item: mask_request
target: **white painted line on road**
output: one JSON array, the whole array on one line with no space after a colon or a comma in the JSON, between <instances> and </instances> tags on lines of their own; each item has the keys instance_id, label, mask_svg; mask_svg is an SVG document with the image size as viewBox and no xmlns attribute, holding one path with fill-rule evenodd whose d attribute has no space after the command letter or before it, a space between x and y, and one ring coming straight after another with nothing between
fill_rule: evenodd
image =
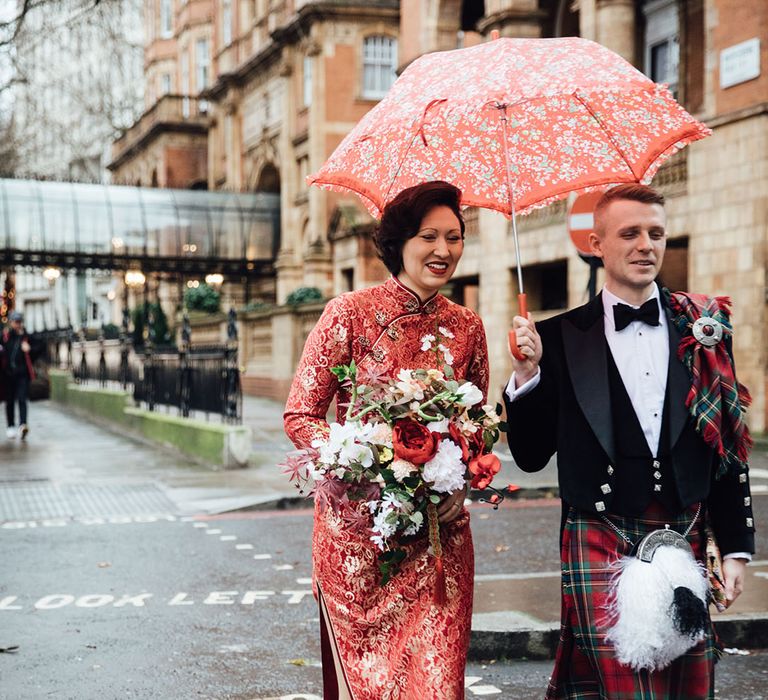
<instances>
[{"instance_id":1,"label":"white painted line on road","mask_svg":"<svg viewBox=\"0 0 768 700\"><path fill-rule=\"evenodd\" d=\"M240 543L242 544L238 544L235 546L237 550L251 550L254 548L252 544L248 544Z\"/></svg>"},{"instance_id":2,"label":"white painted line on road","mask_svg":"<svg viewBox=\"0 0 768 700\"><path fill-rule=\"evenodd\" d=\"M220 537L220 541L233 541L237 539L237 536L231 535L224 535Z\"/></svg>"},{"instance_id":3,"label":"white painted line on road","mask_svg":"<svg viewBox=\"0 0 768 700\"><path fill-rule=\"evenodd\" d=\"M269 554L257 554L252 557L256 560L264 560L271 559L273 555Z\"/></svg>"},{"instance_id":4,"label":"white painted line on road","mask_svg":"<svg viewBox=\"0 0 768 700\"><path fill-rule=\"evenodd\" d=\"M760 484L756 484L752 483L754 484L750 484L750 489L753 494L762 493L768 493L768 485Z\"/></svg>"},{"instance_id":5,"label":"white painted line on road","mask_svg":"<svg viewBox=\"0 0 768 700\"><path fill-rule=\"evenodd\" d=\"M273 569L277 571L282 571L293 570L295 566L288 564L284 564L280 565L273 565Z\"/></svg>"},{"instance_id":6,"label":"white painted line on road","mask_svg":"<svg viewBox=\"0 0 768 700\"><path fill-rule=\"evenodd\" d=\"M753 574L757 577L760 577L768 579L768 572L756 572Z\"/></svg>"},{"instance_id":7,"label":"white painted line on road","mask_svg":"<svg viewBox=\"0 0 768 700\"><path fill-rule=\"evenodd\" d=\"M208 523L204 522L194 522L193 525L194 528L208 528Z\"/></svg>"},{"instance_id":8,"label":"white painted line on road","mask_svg":"<svg viewBox=\"0 0 768 700\"><path fill-rule=\"evenodd\" d=\"M311 585L313 579L309 578L297 578L296 580L297 584L302 585Z\"/></svg>"},{"instance_id":9,"label":"white painted line on road","mask_svg":"<svg viewBox=\"0 0 768 700\"><path fill-rule=\"evenodd\" d=\"M212 535L216 535L221 534L222 530L220 529L208 529L207 531L206 529L206 534Z\"/></svg>"},{"instance_id":10,"label":"white painted line on road","mask_svg":"<svg viewBox=\"0 0 768 700\"><path fill-rule=\"evenodd\" d=\"M526 580L542 578L558 578L562 576L562 571L546 571L544 572L534 572L490 574L478 575L475 576L475 581L491 581L514 580Z\"/></svg>"},{"instance_id":11,"label":"white painted line on road","mask_svg":"<svg viewBox=\"0 0 768 700\"><path fill-rule=\"evenodd\" d=\"M55 518L25 521L9 521L0 523L0 529L9 530L19 530L26 529L63 527L71 525L98 525L117 524L121 525L128 524L145 524L159 522L175 522L179 520L176 516L165 514L155 515L115 516L96 517L92 516L79 516L71 518Z\"/></svg>"},{"instance_id":12,"label":"white painted line on road","mask_svg":"<svg viewBox=\"0 0 768 700\"><path fill-rule=\"evenodd\" d=\"M159 597L152 593L130 594L107 594L91 593L79 596L67 593L57 593L44 596L33 602L24 602L21 597L12 595L0 598L0 614L4 611L16 611L31 608L41 611L55 610L71 606L84 609L111 607L115 608L150 607L158 604L163 605ZM196 595L185 592L176 592L164 604L169 607L188 606L199 604L210 606L226 606L230 605L253 606L256 602L273 600L294 606L307 600L312 601L312 590L303 588L278 591L271 590L225 591L214 591Z\"/></svg>"},{"instance_id":13,"label":"white painted line on road","mask_svg":"<svg viewBox=\"0 0 768 700\"><path fill-rule=\"evenodd\" d=\"M477 685L478 682L482 680L482 677L465 677L465 687L474 695L479 696L492 695L501 693L502 691L494 686L490 685Z\"/></svg>"},{"instance_id":14,"label":"white painted line on road","mask_svg":"<svg viewBox=\"0 0 768 700\"><path fill-rule=\"evenodd\" d=\"M184 516L179 519L179 520L186 523L189 522L194 522L195 520L194 516Z\"/></svg>"},{"instance_id":15,"label":"white painted line on road","mask_svg":"<svg viewBox=\"0 0 768 700\"><path fill-rule=\"evenodd\" d=\"M768 469L756 468L749 468L748 472L751 477L763 478L768 479Z\"/></svg>"}]
</instances>

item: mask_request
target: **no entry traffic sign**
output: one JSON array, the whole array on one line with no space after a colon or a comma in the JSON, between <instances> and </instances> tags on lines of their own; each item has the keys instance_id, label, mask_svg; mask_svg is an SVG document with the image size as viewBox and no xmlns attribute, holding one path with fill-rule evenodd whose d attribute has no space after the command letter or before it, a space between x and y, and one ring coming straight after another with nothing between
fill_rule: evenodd
<instances>
[{"instance_id":1,"label":"no entry traffic sign","mask_svg":"<svg viewBox=\"0 0 768 700\"><path fill-rule=\"evenodd\" d=\"M578 195L571 206L568 217L568 231L572 241L579 252L588 256L592 255L589 243L589 235L594 231L594 208L604 191L596 191Z\"/></svg>"}]
</instances>

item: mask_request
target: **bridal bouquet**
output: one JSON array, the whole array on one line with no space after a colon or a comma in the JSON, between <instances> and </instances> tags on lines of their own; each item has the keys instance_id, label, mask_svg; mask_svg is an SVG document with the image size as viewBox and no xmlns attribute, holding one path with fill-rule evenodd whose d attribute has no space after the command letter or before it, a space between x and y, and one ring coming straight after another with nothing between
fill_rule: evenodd
<instances>
[{"instance_id":1,"label":"bridal bouquet","mask_svg":"<svg viewBox=\"0 0 768 700\"><path fill-rule=\"evenodd\" d=\"M396 377L386 380L379 376L361 375L354 363L331 370L350 393L345 423L331 423L329 433L312 441L312 449L292 454L284 465L299 486L309 481L314 484L314 493L322 508L330 507L342 517L346 527L366 531L380 551L379 562L383 585L394 575L405 556L405 550L398 546L400 536L413 536L427 527L438 574L438 589L443 585L441 552L438 528L437 505L447 495L463 489L468 481L477 489L487 489L501 466L492 449L505 425L500 421L499 408L483 404L482 392L472 382L455 380L449 363L442 369L401 369ZM488 499L493 503L500 501L500 494ZM445 595L438 590L435 599Z\"/></svg>"}]
</instances>

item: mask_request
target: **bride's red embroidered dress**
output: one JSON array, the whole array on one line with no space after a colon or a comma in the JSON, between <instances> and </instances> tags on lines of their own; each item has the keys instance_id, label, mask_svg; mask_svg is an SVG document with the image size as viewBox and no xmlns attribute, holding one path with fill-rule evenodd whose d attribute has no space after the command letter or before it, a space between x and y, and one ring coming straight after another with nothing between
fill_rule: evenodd
<instances>
[{"instance_id":1,"label":"bride's red embroidered dress","mask_svg":"<svg viewBox=\"0 0 768 700\"><path fill-rule=\"evenodd\" d=\"M466 509L454 522L440 526L445 570L447 601L441 605L434 604L435 570L426 533L406 543L407 556L399 572L382 588L377 563L378 550L365 531L352 531L330 508L321 513L316 505L313 540L313 575L320 606L326 693L335 670L340 696L361 700L464 700L464 665L470 636L474 567L473 547ZM334 397L343 405L348 398L329 369L354 360L362 373L393 376L402 368L440 368L434 351L422 351L422 338L444 327L455 337L445 341L452 355L455 378L470 380L487 396L488 366L484 328L478 315L438 294L423 302L394 277L380 286L345 294L329 302L321 318L308 338L291 389L285 412L285 431L297 447L308 447L313 439L327 432L326 414ZM337 409L336 419L343 422L344 410Z\"/></svg>"}]
</instances>

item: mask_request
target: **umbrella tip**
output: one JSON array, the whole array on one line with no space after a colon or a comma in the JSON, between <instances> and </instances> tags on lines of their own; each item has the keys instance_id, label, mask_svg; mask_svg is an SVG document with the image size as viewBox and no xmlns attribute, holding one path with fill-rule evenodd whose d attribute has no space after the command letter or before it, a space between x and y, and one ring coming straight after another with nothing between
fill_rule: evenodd
<instances>
[{"instance_id":1,"label":"umbrella tip","mask_svg":"<svg viewBox=\"0 0 768 700\"><path fill-rule=\"evenodd\" d=\"M495 40L499 39L500 35L499 34L499 30L495 29L494 28L491 32L491 40Z\"/></svg>"}]
</instances>

